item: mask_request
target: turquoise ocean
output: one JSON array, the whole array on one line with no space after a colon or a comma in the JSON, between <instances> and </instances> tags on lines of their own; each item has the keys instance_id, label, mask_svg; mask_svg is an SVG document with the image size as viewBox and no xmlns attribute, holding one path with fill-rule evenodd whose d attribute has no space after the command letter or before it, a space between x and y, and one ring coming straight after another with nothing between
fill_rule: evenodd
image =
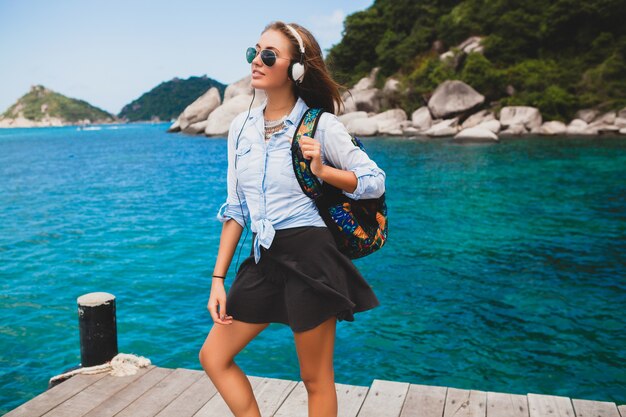
<instances>
[{"instance_id":1,"label":"turquoise ocean","mask_svg":"<svg viewBox=\"0 0 626 417\"><path fill-rule=\"evenodd\" d=\"M376 254L354 261L379 297L382 306L355 315L355 322L338 322L335 350L335 382L365 386L378 379L520 394L535 393L626 403L626 137L533 137L503 138L501 143L462 145L447 139L363 138L367 151L387 173L389 242ZM0 130L0 415L46 390L50 378L80 363L77 297L88 292L103 291L116 295L119 352L146 356L157 366L201 369L197 354L213 323L206 308L221 227L215 216L226 195L226 139L165 133L168 123L101 126L99 130L78 130L74 127ZM283 324L272 324L237 355L236 362L249 375L299 380L299 369L291 330ZM236 266L250 253L251 231L230 268L225 287L230 287Z\"/></svg>"}]
</instances>

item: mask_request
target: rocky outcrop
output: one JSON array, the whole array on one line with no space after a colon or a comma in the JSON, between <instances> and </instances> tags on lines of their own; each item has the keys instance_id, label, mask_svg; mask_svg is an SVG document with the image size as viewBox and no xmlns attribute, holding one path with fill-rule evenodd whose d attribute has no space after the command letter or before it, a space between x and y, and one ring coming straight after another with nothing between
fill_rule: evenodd
<instances>
[{"instance_id":1,"label":"rocky outcrop","mask_svg":"<svg viewBox=\"0 0 626 417\"><path fill-rule=\"evenodd\" d=\"M231 123L238 114L247 110L250 106L253 96L250 94L243 93L230 98L208 115L207 124L204 133L208 136L222 136L227 134ZM254 99L252 103L252 107L259 106L265 98L265 94L257 90Z\"/></svg>"},{"instance_id":2,"label":"rocky outcrop","mask_svg":"<svg viewBox=\"0 0 626 417\"><path fill-rule=\"evenodd\" d=\"M364 111L354 111L356 112L345 113L337 117L344 125L346 125L352 120L367 118L368 117L368 113Z\"/></svg>"},{"instance_id":3,"label":"rocky outcrop","mask_svg":"<svg viewBox=\"0 0 626 417\"><path fill-rule=\"evenodd\" d=\"M351 120L345 125L348 131L358 136L372 136L378 134L378 122L369 117L367 118L360 118Z\"/></svg>"},{"instance_id":4,"label":"rocky outcrop","mask_svg":"<svg viewBox=\"0 0 626 417\"><path fill-rule=\"evenodd\" d=\"M428 102L428 107L434 118L444 118L466 112L484 102L485 97L470 86L461 81L455 80L448 80L439 85L433 93Z\"/></svg>"},{"instance_id":5,"label":"rocky outcrop","mask_svg":"<svg viewBox=\"0 0 626 417\"><path fill-rule=\"evenodd\" d=\"M402 126L401 122L407 121L407 115L405 111L401 109L392 109L384 112L370 118L374 120L378 123L378 133L385 135L402 135Z\"/></svg>"},{"instance_id":6,"label":"rocky outcrop","mask_svg":"<svg viewBox=\"0 0 626 417\"><path fill-rule=\"evenodd\" d=\"M419 108L413 112L411 118L412 122L412 126L418 131L424 131L430 128L432 124L432 117L429 109L425 106Z\"/></svg>"},{"instance_id":7,"label":"rocky outcrop","mask_svg":"<svg viewBox=\"0 0 626 417\"><path fill-rule=\"evenodd\" d=\"M473 52L478 53L483 53L484 49L482 45L483 37L473 36L468 38L460 44L439 55L439 60L446 62L455 70L459 69L460 65L468 54Z\"/></svg>"},{"instance_id":8,"label":"rocky outcrop","mask_svg":"<svg viewBox=\"0 0 626 417\"><path fill-rule=\"evenodd\" d=\"M508 107L503 107L500 112L499 119L501 124L506 128L518 125L523 126L527 130L541 126L542 122L542 118L541 114L537 108L528 106L510 106ZM519 128L515 127L513 129L517 130Z\"/></svg>"},{"instance_id":9,"label":"rocky outcrop","mask_svg":"<svg viewBox=\"0 0 626 417\"><path fill-rule=\"evenodd\" d=\"M345 92L342 96L345 108L343 114L358 111L374 112L378 113L381 108L381 101L383 96L380 90L374 87L376 78L379 71L379 67L375 67L370 73L368 77L365 77L358 81L353 88Z\"/></svg>"},{"instance_id":10,"label":"rocky outcrop","mask_svg":"<svg viewBox=\"0 0 626 417\"><path fill-rule=\"evenodd\" d=\"M42 85L32 85L28 93L21 97L0 116L0 127L12 128L17 127L45 127L71 125L82 125L94 123L111 123L117 121L114 116L84 101L68 97L49 89Z\"/></svg>"},{"instance_id":11,"label":"rocky outcrop","mask_svg":"<svg viewBox=\"0 0 626 417\"><path fill-rule=\"evenodd\" d=\"M484 122L491 120L495 120L495 117L493 113L487 110L482 110L469 116L462 124L462 128L465 129L469 128L474 127Z\"/></svg>"},{"instance_id":12,"label":"rocky outcrop","mask_svg":"<svg viewBox=\"0 0 626 417\"><path fill-rule=\"evenodd\" d=\"M179 131L190 134L204 134L208 136L222 136L226 135L233 119L240 113L248 109L254 96L252 107L259 106L266 96L263 90L254 90L251 85L251 74L234 83L228 85L224 92L224 102L220 103L219 89L211 88L187 107L169 128L167 132L175 132Z\"/></svg>"},{"instance_id":13,"label":"rocky outcrop","mask_svg":"<svg viewBox=\"0 0 626 417\"><path fill-rule=\"evenodd\" d=\"M207 116L220 105L221 101L219 90L216 87L211 88L191 104L187 106L181 115L177 119L178 125L183 132L186 133L196 134L201 132L205 129L202 126L206 127Z\"/></svg>"},{"instance_id":14,"label":"rocky outcrop","mask_svg":"<svg viewBox=\"0 0 626 417\"><path fill-rule=\"evenodd\" d=\"M454 136L454 141L471 142L495 142L500 141L498 137L493 131L483 127L477 126L476 127L472 127L462 130Z\"/></svg>"},{"instance_id":15,"label":"rocky outcrop","mask_svg":"<svg viewBox=\"0 0 626 417\"><path fill-rule=\"evenodd\" d=\"M542 135L561 135L566 133L567 127L563 122L557 121L549 121L542 124L538 129L538 133Z\"/></svg>"},{"instance_id":16,"label":"rocky outcrop","mask_svg":"<svg viewBox=\"0 0 626 417\"><path fill-rule=\"evenodd\" d=\"M407 116L403 109L392 109L370 117L362 117L364 112L357 112L348 114L354 116L349 116L348 121L344 123L348 131L356 135L369 136L378 134L385 135L403 135L403 127L402 122L407 121Z\"/></svg>"},{"instance_id":17,"label":"rocky outcrop","mask_svg":"<svg viewBox=\"0 0 626 417\"><path fill-rule=\"evenodd\" d=\"M458 117L441 121L435 121L431 127L423 133L429 136L435 137L450 136L455 135L460 129L458 125Z\"/></svg>"},{"instance_id":18,"label":"rocky outcrop","mask_svg":"<svg viewBox=\"0 0 626 417\"><path fill-rule=\"evenodd\" d=\"M581 119L578 119L578 118L573 120L567 125L565 133L569 135L576 135L589 134L588 132L587 134L587 129L588 123Z\"/></svg>"},{"instance_id":19,"label":"rocky outcrop","mask_svg":"<svg viewBox=\"0 0 626 417\"><path fill-rule=\"evenodd\" d=\"M543 122L539 108L527 106L505 106L497 114L491 109L478 109L484 102L484 97L470 86L458 80L445 81L436 88L426 106L422 106L412 112L409 118L404 110L395 107L380 113L381 99L400 92L401 84L395 79L389 78L381 92L375 87L377 67L368 76L361 79L350 91L355 99L347 102L345 107L353 109L337 116L350 133L359 136L387 135L396 136L422 136L436 138L451 136L457 141L478 141L497 142L500 136L529 134L550 135L590 135L609 133L626 134L626 109L601 113L593 108L578 111L577 117L568 124L554 120ZM172 125L170 131L181 130L186 133L196 134L203 133L208 136L225 136L234 117L249 108L252 98L251 75L226 87L223 103L219 104L219 96L215 90L209 90L186 108ZM258 106L265 98L264 90L257 90L253 106ZM466 46L471 48L475 43L468 41Z\"/></svg>"}]
</instances>

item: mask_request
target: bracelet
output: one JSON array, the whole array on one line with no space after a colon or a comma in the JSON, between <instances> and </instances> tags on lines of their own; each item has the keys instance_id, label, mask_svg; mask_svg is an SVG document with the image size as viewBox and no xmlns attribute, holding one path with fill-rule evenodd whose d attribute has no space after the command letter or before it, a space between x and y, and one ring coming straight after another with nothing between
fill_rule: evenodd
<instances>
[{"instance_id":1,"label":"bracelet","mask_svg":"<svg viewBox=\"0 0 626 417\"><path fill-rule=\"evenodd\" d=\"M212 275L212 277L221 278L221 279L225 279L225 276L216 275Z\"/></svg>"}]
</instances>

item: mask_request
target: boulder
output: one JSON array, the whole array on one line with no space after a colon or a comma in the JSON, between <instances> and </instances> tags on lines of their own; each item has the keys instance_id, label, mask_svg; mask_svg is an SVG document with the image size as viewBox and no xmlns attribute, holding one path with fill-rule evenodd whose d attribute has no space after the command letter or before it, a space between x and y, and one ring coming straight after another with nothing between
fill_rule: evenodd
<instances>
[{"instance_id":1,"label":"boulder","mask_svg":"<svg viewBox=\"0 0 626 417\"><path fill-rule=\"evenodd\" d=\"M180 127L183 132L186 132L188 127L193 124L207 119L208 115L220 105L221 100L219 90L213 86L206 92L192 103L186 107L178 119Z\"/></svg>"},{"instance_id":2,"label":"boulder","mask_svg":"<svg viewBox=\"0 0 626 417\"><path fill-rule=\"evenodd\" d=\"M401 123L407 120L406 112L402 109L391 109L376 115L370 118L378 123L378 132L382 134L395 134L402 135L402 128Z\"/></svg>"},{"instance_id":3,"label":"boulder","mask_svg":"<svg viewBox=\"0 0 626 417\"><path fill-rule=\"evenodd\" d=\"M180 117L176 119L176 120L167 130L167 132L171 133L180 131L181 130L180 125Z\"/></svg>"},{"instance_id":4,"label":"boulder","mask_svg":"<svg viewBox=\"0 0 626 417\"><path fill-rule=\"evenodd\" d=\"M626 134L626 128L621 128L619 131L620 134Z\"/></svg>"},{"instance_id":5,"label":"boulder","mask_svg":"<svg viewBox=\"0 0 626 417\"><path fill-rule=\"evenodd\" d=\"M483 48L481 44L483 37L477 36L471 36L457 46L462 51L467 54L474 52L483 53Z\"/></svg>"},{"instance_id":6,"label":"boulder","mask_svg":"<svg viewBox=\"0 0 626 417\"><path fill-rule=\"evenodd\" d=\"M514 124L510 125L504 130L500 132L500 135L520 135L528 133L528 131L524 125L522 124Z\"/></svg>"},{"instance_id":7,"label":"boulder","mask_svg":"<svg viewBox=\"0 0 626 417\"><path fill-rule=\"evenodd\" d=\"M578 119L573 119L567 126L566 130L566 134L570 135L574 135L585 134L584 132L588 125L584 120L580 119L576 118Z\"/></svg>"},{"instance_id":8,"label":"boulder","mask_svg":"<svg viewBox=\"0 0 626 417\"><path fill-rule=\"evenodd\" d=\"M499 141L498 137L495 133L488 129L476 126L478 127L473 127L462 130L454 136L454 141L468 141L483 142L485 141L490 142Z\"/></svg>"},{"instance_id":9,"label":"boulder","mask_svg":"<svg viewBox=\"0 0 626 417\"><path fill-rule=\"evenodd\" d=\"M372 118L358 118L349 121L346 126L346 129L351 133L358 136L372 136L378 134L378 122Z\"/></svg>"},{"instance_id":10,"label":"boulder","mask_svg":"<svg viewBox=\"0 0 626 417\"><path fill-rule=\"evenodd\" d=\"M379 113L381 106L381 94L379 89L373 88L369 89L350 90L350 96L346 92L343 98L345 106L344 114L349 112L360 111L372 112Z\"/></svg>"},{"instance_id":11,"label":"boulder","mask_svg":"<svg viewBox=\"0 0 626 417\"><path fill-rule=\"evenodd\" d=\"M501 108L499 118L500 122L505 128L514 125L523 125L526 129L530 129L541 126L542 122L542 118L541 114L537 108L528 106L509 106Z\"/></svg>"},{"instance_id":12,"label":"boulder","mask_svg":"<svg viewBox=\"0 0 626 417\"><path fill-rule=\"evenodd\" d=\"M249 110L248 109L253 96L243 94L241 95L234 96L210 113L208 117L205 132L207 136L218 136L227 135L230 124L239 113ZM260 105L264 97L260 98L257 94L251 107L254 107Z\"/></svg>"},{"instance_id":13,"label":"boulder","mask_svg":"<svg viewBox=\"0 0 626 417\"><path fill-rule=\"evenodd\" d=\"M381 107L386 108L395 108L399 107L401 100L402 93L401 92L401 86L400 81L393 78L388 78L385 83L383 88L381 91Z\"/></svg>"},{"instance_id":14,"label":"boulder","mask_svg":"<svg viewBox=\"0 0 626 417\"><path fill-rule=\"evenodd\" d=\"M408 136L416 135L420 133L420 132L417 128L410 126L406 126L408 127L403 127L402 132L403 135Z\"/></svg>"},{"instance_id":15,"label":"boulder","mask_svg":"<svg viewBox=\"0 0 626 417\"><path fill-rule=\"evenodd\" d=\"M386 95L392 95L398 93L400 89L400 82L397 80L392 78L388 78L385 83L382 92Z\"/></svg>"},{"instance_id":16,"label":"boulder","mask_svg":"<svg viewBox=\"0 0 626 417\"><path fill-rule=\"evenodd\" d=\"M501 128L501 123L497 120L493 119L491 120L487 120L475 126L477 128L488 130L495 134L499 132Z\"/></svg>"},{"instance_id":17,"label":"boulder","mask_svg":"<svg viewBox=\"0 0 626 417\"><path fill-rule=\"evenodd\" d=\"M617 116L621 118L626 118L626 107L618 111Z\"/></svg>"},{"instance_id":18,"label":"boulder","mask_svg":"<svg viewBox=\"0 0 626 417\"><path fill-rule=\"evenodd\" d=\"M441 54L440 53L439 59L442 61L444 61L448 59L453 59L455 56L454 52L450 50L449 50L445 52Z\"/></svg>"},{"instance_id":19,"label":"boulder","mask_svg":"<svg viewBox=\"0 0 626 417\"><path fill-rule=\"evenodd\" d=\"M380 69L379 67L374 67L370 72L368 76L361 79L355 84L351 90L352 91L366 90L373 89L375 85L376 77Z\"/></svg>"},{"instance_id":20,"label":"boulder","mask_svg":"<svg viewBox=\"0 0 626 417\"><path fill-rule=\"evenodd\" d=\"M616 118L613 124L621 128L626 127L626 117L621 117L621 116Z\"/></svg>"},{"instance_id":21,"label":"boulder","mask_svg":"<svg viewBox=\"0 0 626 417\"><path fill-rule=\"evenodd\" d=\"M345 91L341 96L343 104L343 109L339 109L338 113L336 114L341 115L357 112L357 107L352 94L350 91Z\"/></svg>"},{"instance_id":22,"label":"boulder","mask_svg":"<svg viewBox=\"0 0 626 417\"><path fill-rule=\"evenodd\" d=\"M579 110L576 114L576 118L582 120L587 123L589 123L595 119L598 114L598 111L594 109L582 109L584 110Z\"/></svg>"},{"instance_id":23,"label":"boulder","mask_svg":"<svg viewBox=\"0 0 626 417\"><path fill-rule=\"evenodd\" d=\"M548 121L543 123L541 127L539 128L538 133L542 135L562 135L566 133L567 127L563 122L557 121Z\"/></svg>"},{"instance_id":24,"label":"boulder","mask_svg":"<svg viewBox=\"0 0 626 417\"><path fill-rule=\"evenodd\" d=\"M487 110L482 110L469 116L462 124L462 129L466 129L472 127L474 127L484 122L491 120L495 120L493 113Z\"/></svg>"},{"instance_id":25,"label":"boulder","mask_svg":"<svg viewBox=\"0 0 626 417\"><path fill-rule=\"evenodd\" d=\"M224 103L237 96L242 95L253 95L253 87L251 86L251 82L252 78L250 74L245 77L227 86L224 92ZM255 99L261 95L263 100L265 98L265 94L264 90L257 90L255 95Z\"/></svg>"},{"instance_id":26,"label":"boulder","mask_svg":"<svg viewBox=\"0 0 626 417\"><path fill-rule=\"evenodd\" d=\"M613 111L609 112L608 112L596 117L591 124L595 124L600 125L605 124L610 125L614 123L616 119L617 115L617 113Z\"/></svg>"},{"instance_id":27,"label":"boulder","mask_svg":"<svg viewBox=\"0 0 626 417\"><path fill-rule=\"evenodd\" d=\"M184 133L193 134L199 134L204 133L205 130L208 123L208 120L202 120L204 121L197 122L190 125L184 130Z\"/></svg>"},{"instance_id":28,"label":"boulder","mask_svg":"<svg viewBox=\"0 0 626 417\"><path fill-rule=\"evenodd\" d=\"M421 131L426 130L431 127L432 123L432 118L428 107L424 106L414 111L411 116L412 126Z\"/></svg>"},{"instance_id":29,"label":"boulder","mask_svg":"<svg viewBox=\"0 0 626 417\"><path fill-rule=\"evenodd\" d=\"M602 125L596 127L598 133L618 133L621 129L617 126L609 124L604 124Z\"/></svg>"},{"instance_id":30,"label":"boulder","mask_svg":"<svg viewBox=\"0 0 626 417\"><path fill-rule=\"evenodd\" d=\"M440 84L433 93L428 103L428 107L434 118L442 118L469 110L483 103L485 99L483 95L479 93L470 86L459 80L447 80Z\"/></svg>"},{"instance_id":31,"label":"boulder","mask_svg":"<svg viewBox=\"0 0 626 417\"><path fill-rule=\"evenodd\" d=\"M424 133L429 136L439 137L444 136L450 136L454 135L459 131L458 124L458 117L456 118L440 121L434 124L427 130Z\"/></svg>"},{"instance_id":32,"label":"boulder","mask_svg":"<svg viewBox=\"0 0 626 417\"><path fill-rule=\"evenodd\" d=\"M346 126L349 121L358 119L367 118L368 116L367 112L363 111L354 111L356 112L345 113L337 117Z\"/></svg>"}]
</instances>

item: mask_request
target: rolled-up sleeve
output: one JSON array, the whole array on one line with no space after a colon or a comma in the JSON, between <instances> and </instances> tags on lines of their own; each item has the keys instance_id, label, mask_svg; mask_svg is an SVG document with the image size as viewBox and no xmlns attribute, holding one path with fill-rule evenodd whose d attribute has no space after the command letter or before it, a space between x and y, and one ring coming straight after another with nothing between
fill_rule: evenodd
<instances>
[{"instance_id":1,"label":"rolled-up sleeve","mask_svg":"<svg viewBox=\"0 0 626 417\"><path fill-rule=\"evenodd\" d=\"M385 191L385 184L386 174L363 150L353 144L351 135L337 116L331 113L324 112L320 119L318 128L321 132L320 140L322 146L324 158L334 167L354 172L357 179L357 186L353 193L342 191L345 195L353 199L360 199L379 198Z\"/></svg>"},{"instance_id":2,"label":"rolled-up sleeve","mask_svg":"<svg viewBox=\"0 0 626 417\"><path fill-rule=\"evenodd\" d=\"M249 216L249 212L245 198L243 194L237 185L236 180L236 175L234 163L235 149L235 142L237 133L236 124L239 118L235 118L231 123L228 134L227 143L227 158L228 162L227 175L227 196L226 200L220 207L217 213L216 217L222 224L232 218L243 228L247 222L249 225Z\"/></svg>"}]
</instances>

